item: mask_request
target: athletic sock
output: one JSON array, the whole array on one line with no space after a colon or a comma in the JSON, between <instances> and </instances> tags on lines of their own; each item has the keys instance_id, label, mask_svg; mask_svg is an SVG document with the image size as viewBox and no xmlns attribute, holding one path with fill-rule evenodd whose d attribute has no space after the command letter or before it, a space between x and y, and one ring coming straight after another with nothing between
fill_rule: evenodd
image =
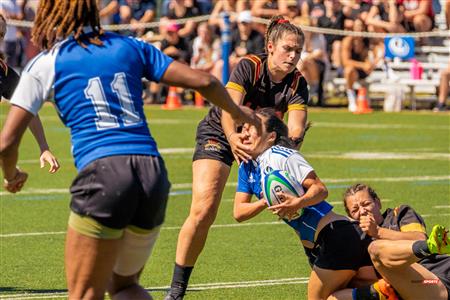
<instances>
[{"instance_id":1,"label":"athletic sock","mask_svg":"<svg viewBox=\"0 0 450 300\"><path fill-rule=\"evenodd\" d=\"M181 300L184 295L186 291L188 285L189 279L193 269L193 266L181 266L175 263L175 264L172 281L170 290L170 294L175 300L179 296Z\"/></svg>"},{"instance_id":2,"label":"athletic sock","mask_svg":"<svg viewBox=\"0 0 450 300\"><path fill-rule=\"evenodd\" d=\"M417 240L419 241L415 241L412 246L412 250L414 254L417 258L422 259L432 254L430 251L426 240Z\"/></svg>"},{"instance_id":3,"label":"athletic sock","mask_svg":"<svg viewBox=\"0 0 450 300\"><path fill-rule=\"evenodd\" d=\"M348 107L349 111L353 112L356 111L357 106L356 105L356 94L354 90L352 89L347 89L346 94L347 94L348 102Z\"/></svg>"}]
</instances>

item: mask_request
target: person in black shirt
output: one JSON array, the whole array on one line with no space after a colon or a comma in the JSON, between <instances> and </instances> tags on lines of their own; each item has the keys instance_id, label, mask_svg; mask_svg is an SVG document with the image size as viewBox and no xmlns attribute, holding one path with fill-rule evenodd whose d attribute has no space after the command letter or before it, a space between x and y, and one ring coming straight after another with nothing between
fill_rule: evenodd
<instances>
[{"instance_id":1,"label":"person in black shirt","mask_svg":"<svg viewBox=\"0 0 450 300\"><path fill-rule=\"evenodd\" d=\"M424 220L414 209L407 205L401 205L392 209L388 208L383 214L381 210L381 200L373 189L366 185L358 183L348 188L344 194L344 205L348 216L360 222L360 228L375 240L369 246L369 252L376 269L389 283L395 289L382 287L378 282L373 285L359 288L342 290L334 294L335 299L347 299L352 296L355 300L366 299L379 299L380 292L386 296L395 297L399 294L404 299L450 299L450 256L443 254L446 250L438 249L433 249L429 246L430 237L427 241L425 224ZM434 239L436 234L436 225L430 236ZM431 284L426 284L428 279ZM377 280L376 276L373 280Z\"/></svg>"},{"instance_id":2,"label":"person in black shirt","mask_svg":"<svg viewBox=\"0 0 450 300\"><path fill-rule=\"evenodd\" d=\"M228 114L214 106L200 123L197 130L197 143L193 159L193 188L191 210L179 234L174 272L170 290L165 299L183 299L193 267L205 244L209 229L215 219L225 185L234 159L239 162L251 160L251 156L245 152L248 148L242 141L243 135ZM288 120L289 136L299 147L303 137L307 115L306 106L309 96L306 80L296 68L304 42L304 35L300 29L280 16L275 16L268 27L265 40L266 44L266 54L258 55L250 55L243 58L234 70L226 87L232 99L237 103L248 107L254 110L264 107L272 107L277 111L277 115L281 118L287 112Z\"/></svg>"},{"instance_id":3,"label":"person in black shirt","mask_svg":"<svg viewBox=\"0 0 450 300\"><path fill-rule=\"evenodd\" d=\"M49 163L50 167L49 172L54 173L60 168L59 164L56 158L50 150L44 133L43 127L38 115L30 121L29 127L39 146L41 151L40 160L41 167L44 167L45 162ZM0 55L0 98L9 99L11 98L19 81L19 76L15 70L7 65L7 64L4 60L2 52ZM28 176L26 173L16 168L16 174L14 178L5 178L4 183L4 188L13 193L20 191ZM2 42L6 29L6 20L0 13L0 43Z\"/></svg>"}]
</instances>

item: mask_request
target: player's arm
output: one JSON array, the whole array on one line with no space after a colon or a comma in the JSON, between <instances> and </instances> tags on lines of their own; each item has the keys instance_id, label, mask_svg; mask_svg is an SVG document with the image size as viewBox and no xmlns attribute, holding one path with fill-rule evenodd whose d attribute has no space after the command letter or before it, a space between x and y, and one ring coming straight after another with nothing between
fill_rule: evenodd
<instances>
[{"instance_id":1,"label":"player's arm","mask_svg":"<svg viewBox=\"0 0 450 300\"><path fill-rule=\"evenodd\" d=\"M397 240L426 240L426 234L422 232L418 231L413 231L405 232L397 231L386 228L380 227L382 228L379 228L377 236L374 237L378 239Z\"/></svg>"},{"instance_id":2,"label":"player's arm","mask_svg":"<svg viewBox=\"0 0 450 300\"><path fill-rule=\"evenodd\" d=\"M0 134L0 161L4 179L4 185L7 190L14 193L14 192L20 191L28 175L17 168L18 154L18 148L22 137L31 119L34 117L31 113L20 107L13 105L9 112L2 130Z\"/></svg>"},{"instance_id":3,"label":"player's arm","mask_svg":"<svg viewBox=\"0 0 450 300\"><path fill-rule=\"evenodd\" d=\"M34 116L29 123L29 128L36 140L40 148L41 155L40 156L40 160L41 168L44 167L46 161L50 166L49 172L54 173L58 170L60 166L56 158L50 150L47 142L42 124L40 119L38 115Z\"/></svg>"},{"instance_id":4,"label":"player's arm","mask_svg":"<svg viewBox=\"0 0 450 300\"><path fill-rule=\"evenodd\" d=\"M299 209L317 204L326 199L328 195L328 190L320 179L313 170L311 171L302 182L302 185L306 193L299 197L296 197L282 192L277 194L279 198L283 201L281 204L271 206L268 208L281 217L285 217L289 218L297 213Z\"/></svg>"},{"instance_id":5,"label":"player's arm","mask_svg":"<svg viewBox=\"0 0 450 300\"><path fill-rule=\"evenodd\" d=\"M206 99L230 113L233 118L240 123L248 123L253 124L259 128L261 125L260 119L248 108L238 106L230 97L228 93L221 83L213 76L205 72L194 70L188 66L174 60L168 67L161 79L162 82L171 85L194 89L200 92Z\"/></svg>"},{"instance_id":6,"label":"player's arm","mask_svg":"<svg viewBox=\"0 0 450 300\"><path fill-rule=\"evenodd\" d=\"M251 203L252 194L241 192L236 192L234 202L233 216L236 221L241 222L245 221L252 218L258 214L265 209L267 205L264 199L259 200Z\"/></svg>"},{"instance_id":7,"label":"player's arm","mask_svg":"<svg viewBox=\"0 0 450 300\"><path fill-rule=\"evenodd\" d=\"M305 126L307 118L307 113L306 109L302 110L292 110L288 112L288 134L290 139L294 142L297 147L297 149L299 148L303 140L305 131Z\"/></svg>"}]
</instances>

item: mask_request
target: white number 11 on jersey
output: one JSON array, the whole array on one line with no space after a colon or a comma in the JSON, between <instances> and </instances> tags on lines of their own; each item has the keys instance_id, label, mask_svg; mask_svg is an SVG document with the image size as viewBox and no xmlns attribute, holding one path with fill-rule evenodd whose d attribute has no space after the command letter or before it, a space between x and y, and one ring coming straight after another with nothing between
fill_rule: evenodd
<instances>
[{"instance_id":1,"label":"white number 11 on jersey","mask_svg":"<svg viewBox=\"0 0 450 300\"><path fill-rule=\"evenodd\" d=\"M87 86L84 91L86 98L90 99L94 107L97 117L95 121L98 130L101 130L120 127L119 118L111 113L110 107L106 99L103 87L99 77L95 77L90 79ZM125 72L115 74L114 79L111 84L111 88L117 96L122 110L120 118L125 126L130 126L138 124L142 121L137 111L136 110L127 85Z\"/></svg>"}]
</instances>

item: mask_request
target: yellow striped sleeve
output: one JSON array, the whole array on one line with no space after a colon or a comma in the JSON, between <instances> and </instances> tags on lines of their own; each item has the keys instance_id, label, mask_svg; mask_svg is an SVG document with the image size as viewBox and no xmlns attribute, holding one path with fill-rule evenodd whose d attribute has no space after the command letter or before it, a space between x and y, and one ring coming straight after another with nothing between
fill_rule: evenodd
<instances>
[{"instance_id":1,"label":"yellow striped sleeve","mask_svg":"<svg viewBox=\"0 0 450 300\"><path fill-rule=\"evenodd\" d=\"M423 225L419 223L411 223L400 227L400 231L403 232L407 232L414 231L426 233L426 231Z\"/></svg>"},{"instance_id":2,"label":"yellow striped sleeve","mask_svg":"<svg viewBox=\"0 0 450 300\"><path fill-rule=\"evenodd\" d=\"M241 94L245 94L246 93L244 87L243 87L240 85L236 83L230 81L226 84L226 88L229 88L237 91L243 93Z\"/></svg>"},{"instance_id":3,"label":"yellow striped sleeve","mask_svg":"<svg viewBox=\"0 0 450 300\"><path fill-rule=\"evenodd\" d=\"M305 104L290 104L292 105L288 105L288 112L294 110L299 110L306 111L307 109Z\"/></svg>"}]
</instances>

